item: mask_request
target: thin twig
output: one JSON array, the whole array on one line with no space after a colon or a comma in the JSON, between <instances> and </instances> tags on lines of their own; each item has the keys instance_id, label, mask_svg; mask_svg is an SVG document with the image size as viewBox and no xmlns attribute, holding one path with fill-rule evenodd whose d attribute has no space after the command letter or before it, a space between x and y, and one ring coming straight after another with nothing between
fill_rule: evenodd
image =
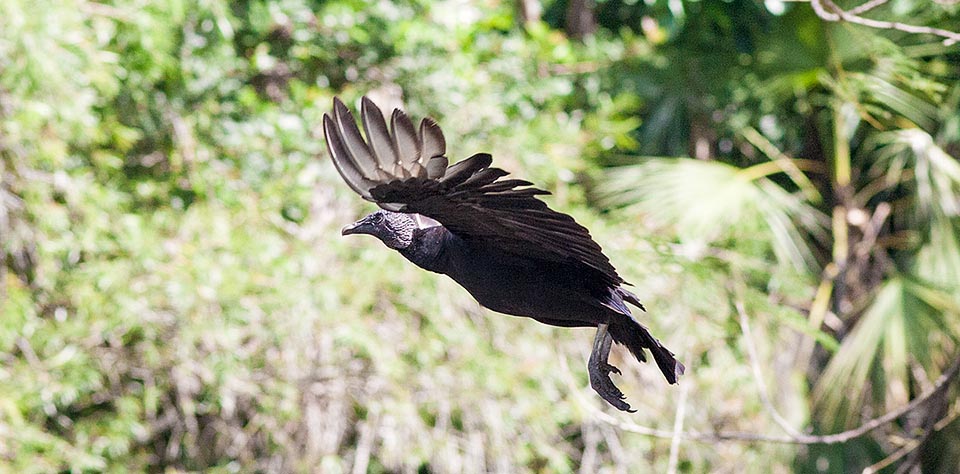
<instances>
[{"instance_id":1,"label":"thin twig","mask_svg":"<svg viewBox=\"0 0 960 474\"><path fill-rule=\"evenodd\" d=\"M28 339L22 336L16 338L15 343L16 346L20 351L32 369L39 370L42 368L42 363L33 348Z\"/></svg>"},{"instance_id":2,"label":"thin twig","mask_svg":"<svg viewBox=\"0 0 960 474\"><path fill-rule=\"evenodd\" d=\"M872 9L884 4L890 0L871 0L859 6L848 11L849 14L854 15L860 15Z\"/></svg>"},{"instance_id":3,"label":"thin twig","mask_svg":"<svg viewBox=\"0 0 960 474\"><path fill-rule=\"evenodd\" d=\"M778 426L791 436L798 437L804 435L794 428L779 412L773 404L770 398L768 391L759 363L759 358L757 354L743 301L738 295L735 305L737 311L739 315L739 322L743 335L753 373L762 403Z\"/></svg>"},{"instance_id":4,"label":"thin twig","mask_svg":"<svg viewBox=\"0 0 960 474\"><path fill-rule=\"evenodd\" d=\"M582 437L584 448L580 458L580 465L579 474L587 474L596 470L597 447L600 442L599 430L600 425L593 423L585 423L582 427Z\"/></svg>"},{"instance_id":5,"label":"thin twig","mask_svg":"<svg viewBox=\"0 0 960 474\"><path fill-rule=\"evenodd\" d=\"M588 400L574 382L572 373L565 357L558 357L562 375L568 388L579 404L590 412L598 419L621 430L650 437L669 439L678 438L707 443L730 441L735 442L757 442L808 445L827 445L840 444L860 437L914 410L940 391L945 390L960 374L960 352L957 352L951 365L937 380L932 389L926 391L901 408L893 410L879 417L871 419L856 428L833 434L823 435L776 436L750 432L730 431L704 432L695 431L665 430L644 426L615 417L602 410ZM960 410L942 418L935 426L936 431L949 424L949 420L960 416Z\"/></svg>"},{"instance_id":6,"label":"thin twig","mask_svg":"<svg viewBox=\"0 0 960 474\"><path fill-rule=\"evenodd\" d=\"M855 245L855 255L859 258L865 257L876 248L876 242L884 223L891 213L892 207L888 202L882 202L877 205L875 210L869 221L866 222L863 237L861 241Z\"/></svg>"},{"instance_id":7,"label":"thin twig","mask_svg":"<svg viewBox=\"0 0 960 474\"><path fill-rule=\"evenodd\" d=\"M924 429L922 435L910 440L893 453L863 470L861 474L874 474L892 464L898 460L911 453L918 448L929 439L932 434L941 430L957 418L958 412L953 410L931 426ZM905 465L901 465L896 472L899 472L904 469Z\"/></svg>"},{"instance_id":8,"label":"thin twig","mask_svg":"<svg viewBox=\"0 0 960 474\"><path fill-rule=\"evenodd\" d=\"M98 2L82 2L78 4L78 8L85 13L96 16L100 16L123 22L133 22L134 16L130 10L117 7Z\"/></svg>"},{"instance_id":9,"label":"thin twig","mask_svg":"<svg viewBox=\"0 0 960 474\"><path fill-rule=\"evenodd\" d=\"M796 160L787 155L778 148L769 140L758 131L752 127L747 126L739 130L739 134L773 161L770 162L778 169L783 172L799 187L801 191L808 200L814 203L819 203L823 201L822 196L807 176L801 170ZM759 169L756 166L745 169Z\"/></svg>"},{"instance_id":10,"label":"thin twig","mask_svg":"<svg viewBox=\"0 0 960 474\"><path fill-rule=\"evenodd\" d=\"M873 8L881 3L873 0L849 11L843 10L831 0L810 0L811 6L818 17L826 21L835 22L842 20L848 22L879 29L889 29L916 34L930 34L945 38L943 42L947 47L960 41L960 33L938 28L870 19L859 16L855 12L861 13Z\"/></svg>"},{"instance_id":11,"label":"thin twig","mask_svg":"<svg viewBox=\"0 0 960 474\"><path fill-rule=\"evenodd\" d=\"M913 451L920 444L920 440L912 440L890 455L879 461L863 469L861 474L872 474L876 473Z\"/></svg>"},{"instance_id":12,"label":"thin twig","mask_svg":"<svg viewBox=\"0 0 960 474\"><path fill-rule=\"evenodd\" d=\"M360 424L353 465L351 471L352 474L360 474L368 472L369 462L371 458L372 449L376 440L377 433L376 426L379 422L379 411L374 407L365 421Z\"/></svg>"},{"instance_id":13,"label":"thin twig","mask_svg":"<svg viewBox=\"0 0 960 474\"><path fill-rule=\"evenodd\" d=\"M834 291L834 283L839 275L839 271L838 266L832 262L825 266L821 274L820 281L818 285L808 312L809 330L813 333L820 332L830 310L831 298ZM802 366L806 366L812 356L817 340L814 336L802 340L798 353L797 359Z\"/></svg>"},{"instance_id":14,"label":"thin twig","mask_svg":"<svg viewBox=\"0 0 960 474\"><path fill-rule=\"evenodd\" d=\"M863 436L879 427L891 422L916 409L940 390L944 390L960 375L960 354L957 354L951 366L939 377L932 390L927 391L904 406L868 421L856 428L833 434L824 435L776 436L757 433L732 431L708 432L687 431L678 433L681 438L700 442L712 443L725 441L748 442L758 442L812 445L816 444L825 445L840 444ZM640 425L617 418L588 403L584 405L599 419L623 430L643 435L662 438L672 438L677 435L672 431L661 430Z\"/></svg>"},{"instance_id":15,"label":"thin twig","mask_svg":"<svg viewBox=\"0 0 960 474\"><path fill-rule=\"evenodd\" d=\"M680 381L680 390L673 428L674 434L671 443L668 466L668 474L675 474L677 470L679 458L680 443L681 439L679 435L683 430L683 426L685 415L687 398L690 381ZM689 358L683 362L689 365Z\"/></svg>"}]
</instances>

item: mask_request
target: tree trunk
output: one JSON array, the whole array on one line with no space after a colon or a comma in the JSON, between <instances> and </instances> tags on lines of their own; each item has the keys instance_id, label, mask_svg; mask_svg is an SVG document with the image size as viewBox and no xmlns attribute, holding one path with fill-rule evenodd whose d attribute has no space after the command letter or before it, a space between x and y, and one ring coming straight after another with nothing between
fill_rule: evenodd
<instances>
[{"instance_id":1,"label":"tree trunk","mask_svg":"<svg viewBox=\"0 0 960 474\"><path fill-rule=\"evenodd\" d=\"M566 22L565 29L568 36L574 39L582 39L590 35L596 31L597 25L594 15L594 0L570 0L566 14Z\"/></svg>"}]
</instances>

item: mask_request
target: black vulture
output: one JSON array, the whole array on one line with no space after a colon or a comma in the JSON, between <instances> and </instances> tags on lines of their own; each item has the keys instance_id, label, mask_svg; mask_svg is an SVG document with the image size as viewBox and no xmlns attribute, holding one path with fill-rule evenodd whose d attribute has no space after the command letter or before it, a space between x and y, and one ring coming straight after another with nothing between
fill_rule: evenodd
<instances>
[{"instance_id":1,"label":"black vulture","mask_svg":"<svg viewBox=\"0 0 960 474\"><path fill-rule=\"evenodd\" d=\"M674 385L685 367L633 317L625 302L644 310L637 296L623 288L626 284L587 231L570 216L552 210L536 196L550 193L533 187L531 182L515 179L501 179L509 173L491 166L492 156L482 152L448 166L445 138L436 122L425 117L417 130L404 111L393 110L389 128L379 108L364 96L361 107L361 120L367 140L363 138L353 116L341 100L334 98L332 115L323 115L323 129L329 153L338 172L355 192L382 208L343 229L341 234L371 234L423 269L447 275L468 291L482 306L504 314L529 317L545 324L563 327L598 327L588 365L590 384L601 397L619 410L631 411L621 391L612 383L609 373L621 371L607 362L612 341L626 346L639 361L646 361L644 349L648 349L668 382Z\"/></svg>"}]
</instances>

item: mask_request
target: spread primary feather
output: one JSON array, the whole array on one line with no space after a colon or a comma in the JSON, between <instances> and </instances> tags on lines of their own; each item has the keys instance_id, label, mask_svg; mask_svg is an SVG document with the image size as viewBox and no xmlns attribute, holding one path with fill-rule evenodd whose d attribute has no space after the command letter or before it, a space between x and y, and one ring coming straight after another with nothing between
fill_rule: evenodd
<instances>
[{"instance_id":1,"label":"spread primary feather","mask_svg":"<svg viewBox=\"0 0 960 474\"><path fill-rule=\"evenodd\" d=\"M592 326L599 328L588 365L591 384L603 398L622 411L630 408L607 375L618 370L606 362L612 341L625 345L642 362L648 349L668 382L675 383L685 367L633 317L625 302L643 308L636 296L622 288L625 283L589 233L569 216L552 210L537 196L549 193L519 179L503 179L508 173L492 166L492 156L482 152L448 166L446 142L440 127L432 119L423 118L417 130L405 112L393 110L389 130L381 110L366 97L361 101L361 120L366 140L345 103L335 98L332 115L324 114L323 128L328 150L338 172L351 189L383 209L344 229L343 234L361 233L372 234L422 268L450 276L487 308L508 314L529 317L546 324L565 327Z\"/></svg>"}]
</instances>

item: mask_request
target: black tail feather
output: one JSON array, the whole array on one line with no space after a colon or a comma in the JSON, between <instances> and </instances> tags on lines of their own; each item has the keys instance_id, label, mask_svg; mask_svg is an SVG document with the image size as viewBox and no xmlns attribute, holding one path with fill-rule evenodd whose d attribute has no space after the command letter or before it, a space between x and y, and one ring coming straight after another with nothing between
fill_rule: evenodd
<instances>
[{"instance_id":1,"label":"black tail feather","mask_svg":"<svg viewBox=\"0 0 960 474\"><path fill-rule=\"evenodd\" d=\"M616 290L620 296L624 301L628 302L646 312L644 307L637 296L633 293L627 290L622 287L618 287Z\"/></svg>"},{"instance_id":2,"label":"black tail feather","mask_svg":"<svg viewBox=\"0 0 960 474\"><path fill-rule=\"evenodd\" d=\"M662 373L670 384L676 384L680 375L684 374L685 368L675 357L673 353L666 348L655 338L649 332L646 328L631 318L623 318L618 321L611 322L609 329L611 336L616 343L626 346L635 357L642 362L646 362L645 349L649 349Z\"/></svg>"}]
</instances>

